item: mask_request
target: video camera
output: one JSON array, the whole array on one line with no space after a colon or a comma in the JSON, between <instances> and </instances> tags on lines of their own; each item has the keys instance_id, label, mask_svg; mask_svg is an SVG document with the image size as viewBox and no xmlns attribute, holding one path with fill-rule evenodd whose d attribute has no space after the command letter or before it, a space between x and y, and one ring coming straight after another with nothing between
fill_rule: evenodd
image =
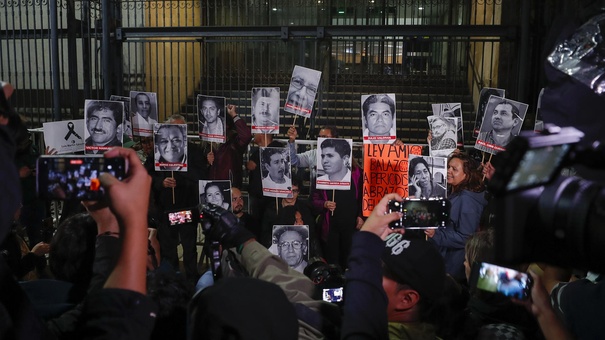
<instances>
[{"instance_id":1,"label":"video camera","mask_svg":"<svg viewBox=\"0 0 605 340\"><path fill-rule=\"evenodd\" d=\"M326 263L322 258L313 258L304 270L304 274L316 284L316 292L313 298L317 299L321 299L328 302L339 304L343 302L345 281L345 276L341 268L337 265Z\"/></svg>"},{"instance_id":2,"label":"video camera","mask_svg":"<svg viewBox=\"0 0 605 340\"><path fill-rule=\"evenodd\" d=\"M231 216L223 209L211 204L199 204L197 208L197 212L199 215L199 220L202 225L203 231L206 236L204 240L203 251L208 261L215 280L221 278L221 251L222 249L217 236L211 237L209 235L214 223L219 223L223 220L227 223L233 223Z\"/></svg>"},{"instance_id":3,"label":"video camera","mask_svg":"<svg viewBox=\"0 0 605 340\"><path fill-rule=\"evenodd\" d=\"M578 147L584 133L572 127L561 128L547 125L542 133L523 132L508 144L506 151L498 155L499 160L495 165L496 171L488 186L489 191L495 195L496 247L497 261L504 263L548 262L556 265L600 272L605 272L605 213L605 186L592 180L575 177L561 176L561 170L566 167L588 167L594 169L605 169L605 154L597 142L589 148Z\"/></svg>"}]
</instances>

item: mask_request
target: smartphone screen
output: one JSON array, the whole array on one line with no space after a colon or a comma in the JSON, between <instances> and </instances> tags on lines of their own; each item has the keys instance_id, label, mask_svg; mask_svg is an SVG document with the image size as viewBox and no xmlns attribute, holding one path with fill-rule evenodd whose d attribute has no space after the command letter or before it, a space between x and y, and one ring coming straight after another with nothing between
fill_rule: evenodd
<instances>
[{"instance_id":1,"label":"smartphone screen","mask_svg":"<svg viewBox=\"0 0 605 340\"><path fill-rule=\"evenodd\" d=\"M169 223L171 226L176 225L178 225L186 223L192 223L193 221L193 214L191 210L183 210L181 211L173 212L169 212L168 215Z\"/></svg>"},{"instance_id":2,"label":"smartphone screen","mask_svg":"<svg viewBox=\"0 0 605 340\"><path fill-rule=\"evenodd\" d=\"M40 198L55 200L99 200L103 198L105 194L104 190L100 183L99 177L101 173L109 173L121 181L125 176L125 160L122 158L115 158L107 159L102 156L56 156L42 156L38 158L37 165L37 191Z\"/></svg>"},{"instance_id":3,"label":"smartphone screen","mask_svg":"<svg viewBox=\"0 0 605 340\"><path fill-rule=\"evenodd\" d=\"M392 211L399 210L404 216L399 220L391 224L391 228L420 229L433 229L443 227L445 227L449 219L450 203L447 199L408 199L401 202L401 204L394 204L393 207L389 206Z\"/></svg>"},{"instance_id":4,"label":"smartphone screen","mask_svg":"<svg viewBox=\"0 0 605 340\"><path fill-rule=\"evenodd\" d=\"M509 297L524 300L528 298L530 294L531 284L530 279L528 274L504 267L488 263L482 262L475 265L473 276L471 280L471 284L475 285L477 289L503 295Z\"/></svg>"}]
</instances>

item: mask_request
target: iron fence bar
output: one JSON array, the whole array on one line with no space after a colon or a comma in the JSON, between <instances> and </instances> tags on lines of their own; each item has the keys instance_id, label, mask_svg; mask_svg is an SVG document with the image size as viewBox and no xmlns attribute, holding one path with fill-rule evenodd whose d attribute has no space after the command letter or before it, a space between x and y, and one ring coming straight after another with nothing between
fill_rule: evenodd
<instances>
[{"instance_id":1,"label":"iron fence bar","mask_svg":"<svg viewBox=\"0 0 605 340\"><path fill-rule=\"evenodd\" d=\"M53 117L56 122L62 120L61 113L60 93L61 89L60 84L60 76L59 53L58 21L57 1L53 1L49 1L50 22L51 28L51 57L52 79L53 87L52 91L53 95Z\"/></svg>"},{"instance_id":2,"label":"iron fence bar","mask_svg":"<svg viewBox=\"0 0 605 340\"><path fill-rule=\"evenodd\" d=\"M112 16L110 10L110 0L102 0L101 4L102 8L101 13L103 13L102 18L102 46L101 51L102 61L102 72L104 92L104 99L108 100L111 95L111 78L110 76L111 72L110 65L111 67L110 52L110 32L109 27Z\"/></svg>"},{"instance_id":3,"label":"iron fence bar","mask_svg":"<svg viewBox=\"0 0 605 340\"><path fill-rule=\"evenodd\" d=\"M75 3L67 1L67 16L68 30L67 49L68 71L70 75L78 73L77 44L76 38L77 34L76 28L77 22L75 12ZM79 86L77 77L68 77L69 91L71 98L78 98L78 90ZM79 110L79 103L72 99L69 103L69 117L76 117Z\"/></svg>"},{"instance_id":4,"label":"iron fence bar","mask_svg":"<svg viewBox=\"0 0 605 340\"><path fill-rule=\"evenodd\" d=\"M531 8L528 1L524 1L521 7L521 25L519 55L519 75L524 75L528 74L530 59L529 37L530 33L529 21ZM516 96L521 102L528 103L527 85L529 81L529 77L521 76L517 78L518 84Z\"/></svg>"}]
</instances>

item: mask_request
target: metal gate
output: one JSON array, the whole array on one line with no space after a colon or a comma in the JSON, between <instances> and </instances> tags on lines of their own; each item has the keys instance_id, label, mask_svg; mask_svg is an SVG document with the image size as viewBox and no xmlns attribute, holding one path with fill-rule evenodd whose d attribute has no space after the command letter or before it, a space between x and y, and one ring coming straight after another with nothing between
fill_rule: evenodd
<instances>
[{"instance_id":1,"label":"metal gate","mask_svg":"<svg viewBox=\"0 0 605 340\"><path fill-rule=\"evenodd\" d=\"M84 99L108 99L111 94L126 95L131 90L157 92L160 119L179 112L196 123L195 95L200 94L220 95L240 107L239 112L249 119L251 88L262 86L279 86L284 98L294 64L319 70L323 72L313 119L299 124L303 134L314 140L314 126L329 124L341 127L345 137L360 139L360 95L372 93L396 93L398 113L398 135L406 142L425 143L427 127L426 117L430 112L430 103L462 102L465 122L473 121L476 97L482 86L504 87L514 96L519 90L519 72L522 66L519 25L502 25L503 0L270 0L64 1L41 0L26 2L0 1L0 77L17 86L14 105L36 128L46 121L82 117ZM288 126L293 118L283 117L281 125ZM197 133L197 124L190 123L189 131Z\"/></svg>"}]
</instances>

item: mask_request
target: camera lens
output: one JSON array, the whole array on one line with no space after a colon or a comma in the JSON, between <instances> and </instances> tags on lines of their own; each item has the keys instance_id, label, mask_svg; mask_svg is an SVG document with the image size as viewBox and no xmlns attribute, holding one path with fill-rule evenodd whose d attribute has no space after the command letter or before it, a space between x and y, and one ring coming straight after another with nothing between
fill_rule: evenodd
<instances>
[{"instance_id":1,"label":"camera lens","mask_svg":"<svg viewBox=\"0 0 605 340\"><path fill-rule=\"evenodd\" d=\"M498 210L496 222L496 247L499 260L505 263L542 262L605 273L605 264L602 260L605 256L605 228L602 221L605 220L605 188L600 184L575 177L560 177L550 185L532 189L510 195L497 202Z\"/></svg>"},{"instance_id":2,"label":"camera lens","mask_svg":"<svg viewBox=\"0 0 605 340\"><path fill-rule=\"evenodd\" d=\"M557 257L561 257L556 262L568 261L572 264L582 263L587 269L604 266L599 259L605 258L605 252L602 246L605 242L602 223L605 205L603 205L605 191L602 186L593 182L573 177L565 178L557 185L547 187L539 201L541 224L545 227L550 227L549 234L554 237L556 249L563 250L555 252Z\"/></svg>"}]
</instances>

